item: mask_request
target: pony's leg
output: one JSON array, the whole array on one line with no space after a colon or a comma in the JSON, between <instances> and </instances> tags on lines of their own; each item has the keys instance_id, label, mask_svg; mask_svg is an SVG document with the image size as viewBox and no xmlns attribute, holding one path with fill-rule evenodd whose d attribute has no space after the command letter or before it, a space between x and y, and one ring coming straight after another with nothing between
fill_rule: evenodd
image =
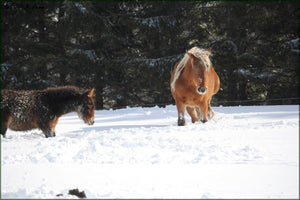
<instances>
[{"instance_id":1,"label":"pony's leg","mask_svg":"<svg viewBox=\"0 0 300 200\"><path fill-rule=\"evenodd\" d=\"M211 120L215 115L215 113L211 107L210 103L211 99L209 99L208 104L208 119Z\"/></svg>"},{"instance_id":2,"label":"pony's leg","mask_svg":"<svg viewBox=\"0 0 300 200\"><path fill-rule=\"evenodd\" d=\"M196 112L198 117L198 121L199 119L200 121L202 114L200 107L195 107Z\"/></svg>"},{"instance_id":3,"label":"pony's leg","mask_svg":"<svg viewBox=\"0 0 300 200\"><path fill-rule=\"evenodd\" d=\"M42 122L44 121L39 121L38 124L39 127L43 132L46 138L50 137L54 137L54 134L51 129L48 123Z\"/></svg>"},{"instance_id":4,"label":"pony's leg","mask_svg":"<svg viewBox=\"0 0 300 200\"><path fill-rule=\"evenodd\" d=\"M178 126L184 126L185 124L185 115L184 117L185 113L185 105L181 103L176 102L176 104L178 112Z\"/></svg>"},{"instance_id":5,"label":"pony's leg","mask_svg":"<svg viewBox=\"0 0 300 200\"><path fill-rule=\"evenodd\" d=\"M55 129L56 126L58 122L59 117L58 119L58 117L54 117L54 119L41 119L38 121L38 125L39 127L43 132L46 138L50 137L54 137L56 136Z\"/></svg>"},{"instance_id":6,"label":"pony's leg","mask_svg":"<svg viewBox=\"0 0 300 200\"><path fill-rule=\"evenodd\" d=\"M194 123L198 121L199 121L198 115L196 111L196 108L190 107L185 108L187 109L187 111L191 117L192 119L192 123Z\"/></svg>"},{"instance_id":7,"label":"pony's leg","mask_svg":"<svg viewBox=\"0 0 300 200\"><path fill-rule=\"evenodd\" d=\"M7 114L1 113L1 135L2 133L3 137L6 137L6 133L9 126L10 122L12 118L11 116Z\"/></svg>"},{"instance_id":8,"label":"pony's leg","mask_svg":"<svg viewBox=\"0 0 300 200\"><path fill-rule=\"evenodd\" d=\"M54 138L56 136L55 129L56 126L58 122L58 118L53 119L55 120L49 122L49 125L53 134Z\"/></svg>"},{"instance_id":9,"label":"pony's leg","mask_svg":"<svg viewBox=\"0 0 300 200\"><path fill-rule=\"evenodd\" d=\"M2 124L1 127L1 134L5 139L6 136L7 126L3 125L3 123L0 124Z\"/></svg>"},{"instance_id":10,"label":"pony's leg","mask_svg":"<svg viewBox=\"0 0 300 200\"><path fill-rule=\"evenodd\" d=\"M208 109L208 105L206 104L202 104L204 105L200 106L201 112L200 120L204 123L208 121L207 115Z\"/></svg>"},{"instance_id":11,"label":"pony's leg","mask_svg":"<svg viewBox=\"0 0 300 200\"><path fill-rule=\"evenodd\" d=\"M6 135L7 128L4 128L2 125L1 130L1 134L5 139Z\"/></svg>"},{"instance_id":12,"label":"pony's leg","mask_svg":"<svg viewBox=\"0 0 300 200\"><path fill-rule=\"evenodd\" d=\"M54 137L55 135L52 131L51 129L45 129L47 130L42 130L46 138L50 137Z\"/></svg>"}]
</instances>

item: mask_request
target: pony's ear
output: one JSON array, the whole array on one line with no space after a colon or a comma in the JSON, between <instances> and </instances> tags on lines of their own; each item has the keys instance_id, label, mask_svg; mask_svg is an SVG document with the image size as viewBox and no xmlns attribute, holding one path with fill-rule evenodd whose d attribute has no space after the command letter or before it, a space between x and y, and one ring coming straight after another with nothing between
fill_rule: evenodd
<instances>
[{"instance_id":1,"label":"pony's ear","mask_svg":"<svg viewBox=\"0 0 300 200\"><path fill-rule=\"evenodd\" d=\"M94 92L94 88L92 89L86 89L83 95L86 96L90 97L91 99L93 96Z\"/></svg>"},{"instance_id":2,"label":"pony's ear","mask_svg":"<svg viewBox=\"0 0 300 200\"><path fill-rule=\"evenodd\" d=\"M207 56L210 56L212 51L212 48L209 48L206 53Z\"/></svg>"},{"instance_id":3,"label":"pony's ear","mask_svg":"<svg viewBox=\"0 0 300 200\"><path fill-rule=\"evenodd\" d=\"M194 55L191 53L187 51L186 52L193 61L194 59Z\"/></svg>"},{"instance_id":4,"label":"pony's ear","mask_svg":"<svg viewBox=\"0 0 300 200\"><path fill-rule=\"evenodd\" d=\"M188 52L186 53L189 55L191 63L192 63L192 67L194 67L195 63L196 65L197 59L192 53Z\"/></svg>"}]
</instances>

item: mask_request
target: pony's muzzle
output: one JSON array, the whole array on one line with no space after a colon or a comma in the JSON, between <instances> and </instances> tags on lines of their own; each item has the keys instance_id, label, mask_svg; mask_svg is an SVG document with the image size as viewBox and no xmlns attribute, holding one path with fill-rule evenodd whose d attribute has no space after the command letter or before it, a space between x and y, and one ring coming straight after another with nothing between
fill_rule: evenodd
<instances>
[{"instance_id":1,"label":"pony's muzzle","mask_svg":"<svg viewBox=\"0 0 300 200\"><path fill-rule=\"evenodd\" d=\"M197 92L200 94L205 94L207 91L207 85L205 88L199 87L197 88Z\"/></svg>"},{"instance_id":2,"label":"pony's muzzle","mask_svg":"<svg viewBox=\"0 0 300 200\"><path fill-rule=\"evenodd\" d=\"M94 119L92 119L88 121L88 125L93 125L94 123Z\"/></svg>"}]
</instances>

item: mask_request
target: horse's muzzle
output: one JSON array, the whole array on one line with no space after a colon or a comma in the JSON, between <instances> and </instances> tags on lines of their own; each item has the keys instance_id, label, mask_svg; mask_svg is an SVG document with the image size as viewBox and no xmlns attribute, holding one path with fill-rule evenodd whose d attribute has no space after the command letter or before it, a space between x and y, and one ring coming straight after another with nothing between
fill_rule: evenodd
<instances>
[{"instance_id":1,"label":"horse's muzzle","mask_svg":"<svg viewBox=\"0 0 300 200\"><path fill-rule=\"evenodd\" d=\"M207 91L207 85L205 88L199 87L197 88L197 92L200 94L205 94Z\"/></svg>"},{"instance_id":2,"label":"horse's muzzle","mask_svg":"<svg viewBox=\"0 0 300 200\"><path fill-rule=\"evenodd\" d=\"M93 119L89 121L88 120L88 125L93 125L94 123L94 119Z\"/></svg>"}]
</instances>

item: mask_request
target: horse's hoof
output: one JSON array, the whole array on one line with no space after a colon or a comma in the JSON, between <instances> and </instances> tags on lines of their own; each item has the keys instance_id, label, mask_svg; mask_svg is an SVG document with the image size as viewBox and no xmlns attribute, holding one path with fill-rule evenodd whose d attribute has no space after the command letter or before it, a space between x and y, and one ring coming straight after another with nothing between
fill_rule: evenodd
<instances>
[{"instance_id":1,"label":"horse's hoof","mask_svg":"<svg viewBox=\"0 0 300 200\"><path fill-rule=\"evenodd\" d=\"M45 136L45 138L49 138L54 137L56 136Z\"/></svg>"},{"instance_id":2,"label":"horse's hoof","mask_svg":"<svg viewBox=\"0 0 300 200\"><path fill-rule=\"evenodd\" d=\"M47 138L50 137L55 137L55 134L51 133L49 133L45 134L46 139Z\"/></svg>"},{"instance_id":3,"label":"horse's hoof","mask_svg":"<svg viewBox=\"0 0 300 200\"><path fill-rule=\"evenodd\" d=\"M88 122L88 125L93 125L94 124L94 120L92 120Z\"/></svg>"},{"instance_id":4,"label":"horse's hoof","mask_svg":"<svg viewBox=\"0 0 300 200\"><path fill-rule=\"evenodd\" d=\"M178 120L178 126L184 126L185 125L185 121L183 120Z\"/></svg>"}]
</instances>

